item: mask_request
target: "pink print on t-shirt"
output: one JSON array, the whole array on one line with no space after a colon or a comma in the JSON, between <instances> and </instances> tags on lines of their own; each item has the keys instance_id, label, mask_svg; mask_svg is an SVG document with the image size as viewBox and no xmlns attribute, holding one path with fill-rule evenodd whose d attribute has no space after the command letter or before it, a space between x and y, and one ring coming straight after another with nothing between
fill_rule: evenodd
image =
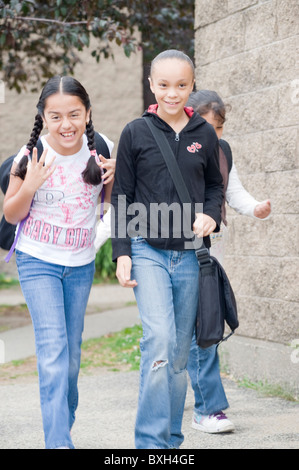
<instances>
[{"instance_id":1,"label":"pink print on t-shirt","mask_svg":"<svg viewBox=\"0 0 299 470\"><path fill-rule=\"evenodd\" d=\"M23 230L24 236L37 241L48 244L58 245L65 248L70 248L74 249L87 247L92 245L92 241L93 229L81 228L65 228L54 225L38 220L33 221L33 217L29 217L24 225Z\"/></svg>"}]
</instances>

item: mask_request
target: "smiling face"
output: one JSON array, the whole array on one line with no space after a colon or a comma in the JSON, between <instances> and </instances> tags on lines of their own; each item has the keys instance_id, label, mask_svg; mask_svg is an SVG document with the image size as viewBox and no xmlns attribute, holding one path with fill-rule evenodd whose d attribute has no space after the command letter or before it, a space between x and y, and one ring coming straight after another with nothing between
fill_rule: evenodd
<instances>
[{"instance_id":1,"label":"smiling face","mask_svg":"<svg viewBox=\"0 0 299 470\"><path fill-rule=\"evenodd\" d=\"M47 141L52 148L58 153L64 155L71 155L76 153L82 148L82 137L90 118L90 110L87 111L81 100L76 96L71 95L58 92L58 93L52 95L47 98L43 118L44 124L47 128L49 132L47 136Z\"/></svg>"},{"instance_id":2,"label":"smiling face","mask_svg":"<svg viewBox=\"0 0 299 470\"><path fill-rule=\"evenodd\" d=\"M193 71L190 65L187 61L175 58L160 59L154 66L150 78L150 86L151 90L154 94L158 104L158 115L167 122L171 119L179 119L184 113L184 109L194 85L194 76Z\"/></svg>"}]
</instances>

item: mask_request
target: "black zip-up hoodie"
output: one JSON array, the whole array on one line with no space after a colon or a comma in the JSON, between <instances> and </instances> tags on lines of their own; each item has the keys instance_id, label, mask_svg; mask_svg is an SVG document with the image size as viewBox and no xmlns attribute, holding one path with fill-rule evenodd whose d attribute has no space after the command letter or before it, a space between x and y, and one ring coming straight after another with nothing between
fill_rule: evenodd
<instances>
[{"instance_id":1,"label":"black zip-up hoodie","mask_svg":"<svg viewBox=\"0 0 299 470\"><path fill-rule=\"evenodd\" d=\"M149 244L159 249L182 250L186 249L186 241L190 240L182 223L181 211L182 205L167 167L151 132L143 118L139 118L127 124L121 135L118 148L115 177L112 193L112 243L114 260L123 255L131 256L131 237L140 235L147 240ZM150 116L156 126L164 131L174 153L193 202L203 204L203 212L215 220L217 227L215 231L219 231L221 220L221 207L223 196L223 189L222 178L219 168L219 142L213 127L191 108L184 108L190 118L188 123L182 131L178 134L164 121L156 114L157 105L152 105L142 116ZM195 217L195 204L191 210L190 227L191 231ZM205 246L210 247L210 238L205 236ZM201 212L197 207L196 212Z\"/></svg>"}]
</instances>

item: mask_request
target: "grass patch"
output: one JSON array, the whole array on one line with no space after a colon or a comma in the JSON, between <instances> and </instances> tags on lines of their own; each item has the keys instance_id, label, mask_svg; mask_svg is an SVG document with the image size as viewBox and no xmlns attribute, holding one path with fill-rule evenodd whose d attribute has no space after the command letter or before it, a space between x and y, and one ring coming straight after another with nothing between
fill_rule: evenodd
<instances>
[{"instance_id":1,"label":"grass patch","mask_svg":"<svg viewBox=\"0 0 299 470\"><path fill-rule=\"evenodd\" d=\"M23 360L14 360L8 363L1 364L0 369L0 383L9 383L15 380L27 381L28 380L30 381L38 375L37 371L36 356L31 357Z\"/></svg>"},{"instance_id":2,"label":"grass patch","mask_svg":"<svg viewBox=\"0 0 299 470\"><path fill-rule=\"evenodd\" d=\"M260 394L266 397L275 397L294 402L298 402L298 400L289 392L285 388L278 384L272 384L262 380L258 381L252 381L246 377L242 379L237 380L238 386L254 390Z\"/></svg>"},{"instance_id":3,"label":"grass patch","mask_svg":"<svg viewBox=\"0 0 299 470\"><path fill-rule=\"evenodd\" d=\"M91 339L82 343L81 370L87 372L94 368L101 367L108 368L108 370L113 371L127 370L128 371L139 370L140 360L140 350L139 345L142 334L142 329L141 325L135 325L134 327L126 328L119 332L106 335L96 339Z\"/></svg>"},{"instance_id":4,"label":"grass patch","mask_svg":"<svg viewBox=\"0 0 299 470\"><path fill-rule=\"evenodd\" d=\"M240 387L247 388L255 391L259 394L265 397L272 397L281 398L288 401L294 402L298 402L298 396L288 389L288 384L282 385L275 383L270 383L266 380L251 380L248 376L244 375L243 377L236 377L232 375L227 361L226 356L223 351L219 351L220 361L220 370L222 375L232 380Z\"/></svg>"},{"instance_id":5,"label":"grass patch","mask_svg":"<svg viewBox=\"0 0 299 470\"><path fill-rule=\"evenodd\" d=\"M103 368L110 371L130 371L139 370L140 360L140 350L139 345L142 334L142 329L141 325L135 325L134 327L126 328L119 332L106 335L96 339L87 340L82 343L81 368L81 373L90 373L94 372L96 368ZM0 370L0 383L5 383L19 379L23 381L37 377L37 372L36 357L34 356L23 360L16 360L1 365Z\"/></svg>"},{"instance_id":6,"label":"grass patch","mask_svg":"<svg viewBox=\"0 0 299 470\"><path fill-rule=\"evenodd\" d=\"M11 277L1 273L0 276L0 289L5 289L14 286L19 285L19 283L18 279L15 279Z\"/></svg>"}]
</instances>

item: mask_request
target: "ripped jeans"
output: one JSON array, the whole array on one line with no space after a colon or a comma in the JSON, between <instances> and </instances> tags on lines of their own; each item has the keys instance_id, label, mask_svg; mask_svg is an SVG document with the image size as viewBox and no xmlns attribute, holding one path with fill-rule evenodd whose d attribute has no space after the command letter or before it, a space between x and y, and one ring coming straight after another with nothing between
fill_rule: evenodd
<instances>
[{"instance_id":1,"label":"ripped jeans","mask_svg":"<svg viewBox=\"0 0 299 470\"><path fill-rule=\"evenodd\" d=\"M135 431L135 444L137 449L172 448L178 448L184 439L181 429L187 386L186 368L192 336L194 329L198 299L198 275L199 269L194 250L178 251L156 249L151 246L141 237L132 238L132 279L136 279L138 285L134 290L141 318L143 330L143 337L140 344L141 354L139 398Z\"/></svg>"}]
</instances>

